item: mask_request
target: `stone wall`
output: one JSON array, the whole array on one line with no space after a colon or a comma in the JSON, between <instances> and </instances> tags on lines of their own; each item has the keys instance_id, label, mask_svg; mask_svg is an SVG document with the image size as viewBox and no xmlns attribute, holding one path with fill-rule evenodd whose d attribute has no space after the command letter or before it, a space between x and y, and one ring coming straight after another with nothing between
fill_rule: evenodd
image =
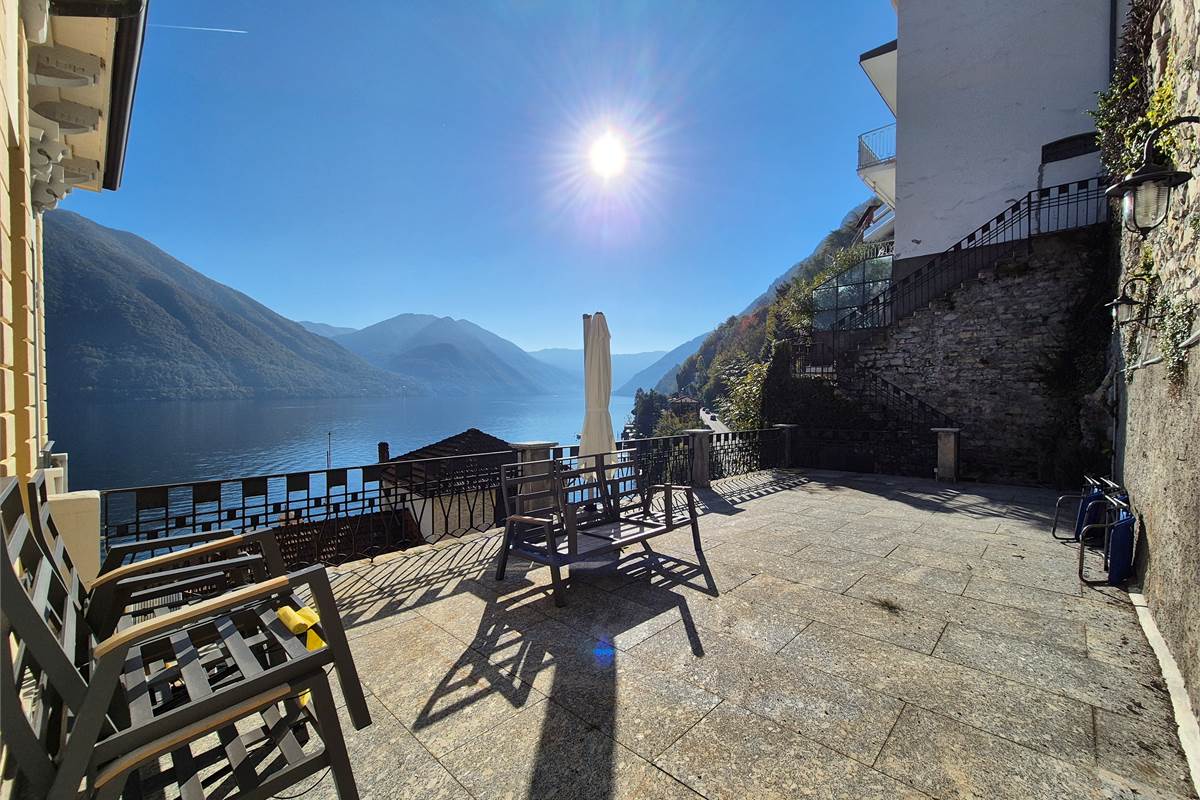
<instances>
[{"instance_id":1,"label":"stone wall","mask_svg":"<svg viewBox=\"0 0 1200 800\"><path fill-rule=\"evenodd\" d=\"M1108 328L1103 304L1110 296L1108 228L1099 227L1039 237L1032 242L1031 251L1003 261L950 294L884 330L856 351L856 364L905 389L954 419L962 427L961 474L966 479L1026 483L1073 483L1088 461L1081 425L1080 396L1103 379L1103 337ZM1081 347L1082 332L1100 326L1099 346Z\"/></svg>"},{"instance_id":2,"label":"stone wall","mask_svg":"<svg viewBox=\"0 0 1200 800\"><path fill-rule=\"evenodd\" d=\"M1129 383L1118 381L1115 385L1121 409L1117 441L1117 476L1129 489L1140 526L1138 565L1150 609L1185 677L1194 708L1200 709L1200 346L1187 349L1187 370L1181 383L1172 384L1162 363L1135 370ZM1177 300L1188 299L1200 306L1200 176L1174 191L1168 220L1145 239L1126 233L1121 241L1121 263L1125 271L1140 265L1144 245L1150 248L1162 293ZM1166 0L1154 24L1155 45L1150 67L1157 78L1164 72L1168 51L1175 66L1176 112L1200 116L1200 9L1193 0ZM1174 152L1176 167L1200 175L1200 125L1180 128L1180 144ZM1124 327L1123 338L1138 337L1140 359L1152 359L1161 351L1153 330L1137 324ZM1129 366L1114 346L1113 351L1121 369ZM1200 325L1193 317L1193 333Z\"/></svg>"}]
</instances>

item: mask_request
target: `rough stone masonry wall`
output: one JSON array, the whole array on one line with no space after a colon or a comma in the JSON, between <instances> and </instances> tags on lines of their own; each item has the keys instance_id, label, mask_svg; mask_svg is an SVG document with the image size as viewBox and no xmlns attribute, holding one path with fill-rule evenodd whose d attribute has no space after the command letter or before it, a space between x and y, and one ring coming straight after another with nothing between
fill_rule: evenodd
<instances>
[{"instance_id":1,"label":"rough stone masonry wall","mask_svg":"<svg viewBox=\"0 0 1200 800\"><path fill-rule=\"evenodd\" d=\"M1079 409L1054 381L1064 365L1073 368L1080 313L1102 313L1103 292L1097 297L1096 287L1108 284L1107 231L1094 228L1040 237L1032 242L1032 252L1005 259L990 271L885 330L857 351L857 363L927 402L954 419L962 428L961 450L962 476L968 479L1020 483L1057 483L1067 434L1078 431Z\"/></svg>"},{"instance_id":2,"label":"rough stone masonry wall","mask_svg":"<svg viewBox=\"0 0 1200 800\"><path fill-rule=\"evenodd\" d=\"M1118 430L1118 476L1129 489L1142 532L1138 560L1145 594L1154 617L1183 673L1194 708L1200 709L1200 347L1189 348L1183 384L1172 387L1162 363L1134 371L1131 383L1116 382L1121 402L1121 424ZM1126 271L1140 263L1143 245L1150 246L1162 292L1176 300L1186 298L1200 305L1200 125L1181 128L1181 144L1174 153L1176 166L1197 176L1173 193L1168 219L1143 242L1137 235L1125 234L1121 243L1121 265ZM1193 0L1166 0L1155 22L1151 67L1156 77L1163 75L1169 51L1174 65L1176 113L1200 116L1200 6ZM1141 358L1153 357L1160 351L1152 333L1137 325L1127 326L1123 334L1141 337ZM1193 332L1200 324L1193 318Z\"/></svg>"}]
</instances>

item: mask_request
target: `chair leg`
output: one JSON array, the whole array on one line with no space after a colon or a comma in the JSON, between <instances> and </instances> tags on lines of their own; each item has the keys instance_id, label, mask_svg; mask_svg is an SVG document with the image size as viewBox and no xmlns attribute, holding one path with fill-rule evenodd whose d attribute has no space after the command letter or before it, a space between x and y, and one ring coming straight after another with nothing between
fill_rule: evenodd
<instances>
[{"instance_id":1,"label":"chair leg","mask_svg":"<svg viewBox=\"0 0 1200 800\"><path fill-rule=\"evenodd\" d=\"M504 580L511 542L512 534L512 528L511 523L506 523L504 537L501 550L498 561L495 578L498 582Z\"/></svg>"},{"instance_id":2,"label":"chair leg","mask_svg":"<svg viewBox=\"0 0 1200 800\"><path fill-rule=\"evenodd\" d=\"M328 757L330 768L339 800L359 800L359 794L334 701L327 679L323 676L313 681L310 688L311 698L316 712L322 740Z\"/></svg>"},{"instance_id":3,"label":"chair leg","mask_svg":"<svg viewBox=\"0 0 1200 800\"><path fill-rule=\"evenodd\" d=\"M560 566L557 559L552 559L549 565L551 572L553 596L554 602L557 607L564 607L566 603L564 595L565 586L561 576Z\"/></svg>"}]
</instances>

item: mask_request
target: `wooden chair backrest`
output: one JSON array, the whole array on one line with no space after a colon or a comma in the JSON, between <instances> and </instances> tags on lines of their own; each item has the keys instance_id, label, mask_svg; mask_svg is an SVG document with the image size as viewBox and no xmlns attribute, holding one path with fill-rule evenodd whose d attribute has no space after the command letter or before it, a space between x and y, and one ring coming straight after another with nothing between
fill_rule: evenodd
<instances>
[{"instance_id":1,"label":"wooden chair backrest","mask_svg":"<svg viewBox=\"0 0 1200 800\"><path fill-rule=\"evenodd\" d=\"M46 477L42 470L37 470L26 484L26 494L31 524L34 530L45 545L49 556L66 583L74 589L77 594L83 591L83 583L74 564L51 514Z\"/></svg>"},{"instance_id":2,"label":"wooden chair backrest","mask_svg":"<svg viewBox=\"0 0 1200 800\"><path fill-rule=\"evenodd\" d=\"M87 690L86 674L90 671L91 634L81 608L40 536L34 532L24 511L19 484L15 478L0 478L0 513L6 557L0 560L0 733L5 777L16 779L33 796L46 796L57 771L55 759L66 745L73 717L82 707Z\"/></svg>"},{"instance_id":3,"label":"wooden chair backrest","mask_svg":"<svg viewBox=\"0 0 1200 800\"><path fill-rule=\"evenodd\" d=\"M501 485L505 514L552 518L561 514L562 509L559 503L559 472L561 466L557 460L551 459L501 465Z\"/></svg>"},{"instance_id":4,"label":"wooden chair backrest","mask_svg":"<svg viewBox=\"0 0 1200 800\"><path fill-rule=\"evenodd\" d=\"M622 507L635 500L640 504L648 488L642 455L632 450L592 456L576 456L503 465L501 482L506 514L551 518L559 525L602 523L615 520Z\"/></svg>"}]
</instances>

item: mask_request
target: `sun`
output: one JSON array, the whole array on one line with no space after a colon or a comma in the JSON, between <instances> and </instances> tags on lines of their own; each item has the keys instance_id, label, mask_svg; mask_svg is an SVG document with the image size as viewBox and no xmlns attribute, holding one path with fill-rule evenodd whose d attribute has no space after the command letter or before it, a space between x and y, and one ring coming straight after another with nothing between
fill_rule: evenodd
<instances>
[{"instance_id":1,"label":"sun","mask_svg":"<svg viewBox=\"0 0 1200 800\"><path fill-rule=\"evenodd\" d=\"M599 176L606 181L616 177L624 171L626 165L627 157L625 146L620 137L613 130L609 130L593 142L589 152L589 157L592 169Z\"/></svg>"}]
</instances>

